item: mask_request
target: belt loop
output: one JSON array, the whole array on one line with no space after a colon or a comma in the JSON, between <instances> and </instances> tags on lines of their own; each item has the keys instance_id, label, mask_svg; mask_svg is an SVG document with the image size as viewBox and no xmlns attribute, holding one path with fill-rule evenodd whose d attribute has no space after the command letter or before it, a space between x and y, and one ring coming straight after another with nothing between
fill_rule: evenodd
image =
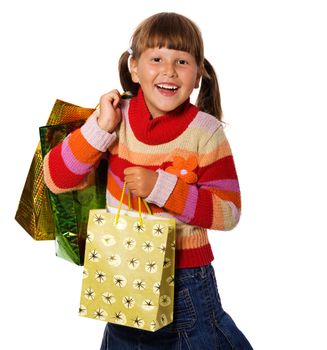
<instances>
[{"instance_id":1,"label":"belt loop","mask_svg":"<svg viewBox=\"0 0 327 350\"><path fill-rule=\"evenodd\" d=\"M206 272L206 266L201 266L200 270L200 274L202 278L205 278L207 273L206 274L207 270Z\"/></svg>"}]
</instances>

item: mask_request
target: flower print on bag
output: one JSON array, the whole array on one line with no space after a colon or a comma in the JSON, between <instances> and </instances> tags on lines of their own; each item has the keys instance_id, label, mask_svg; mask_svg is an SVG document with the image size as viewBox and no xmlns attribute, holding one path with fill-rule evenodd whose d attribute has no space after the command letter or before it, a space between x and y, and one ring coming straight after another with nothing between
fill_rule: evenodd
<instances>
[{"instance_id":1,"label":"flower print on bag","mask_svg":"<svg viewBox=\"0 0 327 350\"><path fill-rule=\"evenodd\" d=\"M132 297L128 296L124 296L122 302L124 306L128 309L130 309L134 307L135 303L135 299Z\"/></svg>"},{"instance_id":2,"label":"flower print on bag","mask_svg":"<svg viewBox=\"0 0 327 350\"><path fill-rule=\"evenodd\" d=\"M101 257L101 254L96 250L94 249L90 251L88 255L88 260L94 262L98 262Z\"/></svg>"},{"instance_id":3,"label":"flower print on bag","mask_svg":"<svg viewBox=\"0 0 327 350\"><path fill-rule=\"evenodd\" d=\"M163 326L167 325L168 322L167 317L165 314L161 314L160 317L160 321Z\"/></svg>"},{"instance_id":4,"label":"flower print on bag","mask_svg":"<svg viewBox=\"0 0 327 350\"><path fill-rule=\"evenodd\" d=\"M155 307L155 306L152 300L150 299L145 299L142 304L142 308L145 310L150 311L154 309Z\"/></svg>"},{"instance_id":5,"label":"flower print on bag","mask_svg":"<svg viewBox=\"0 0 327 350\"><path fill-rule=\"evenodd\" d=\"M127 237L124 241L123 243L124 247L128 250L132 250L134 249L136 245L136 241L135 239L131 237Z\"/></svg>"},{"instance_id":6,"label":"flower print on bag","mask_svg":"<svg viewBox=\"0 0 327 350\"><path fill-rule=\"evenodd\" d=\"M103 283L106 279L106 273L102 271L98 271L98 269L95 274L95 278L99 283Z\"/></svg>"},{"instance_id":7,"label":"flower print on bag","mask_svg":"<svg viewBox=\"0 0 327 350\"><path fill-rule=\"evenodd\" d=\"M133 287L136 289L140 290L144 290L146 288L146 284L145 281L144 281L140 279L137 279L133 281Z\"/></svg>"},{"instance_id":8,"label":"flower print on bag","mask_svg":"<svg viewBox=\"0 0 327 350\"><path fill-rule=\"evenodd\" d=\"M116 244L116 240L114 236L110 234L106 234L101 238L103 239L101 239L104 245L110 247L108 246L112 246Z\"/></svg>"},{"instance_id":9,"label":"flower print on bag","mask_svg":"<svg viewBox=\"0 0 327 350\"><path fill-rule=\"evenodd\" d=\"M93 220L96 224L101 226L105 224L105 221L104 216L103 216L100 214L95 214Z\"/></svg>"},{"instance_id":10,"label":"flower print on bag","mask_svg":"<svg viewBox=\"0 0 327 350\"><path fill-rule=\"evenodd\" d=\"M123 275L114 275L113 277L113 281L116 287L122 288L126 286L127 282L126 276L125 278Z\"/></svg>"},{"instance_id":11,"label":"flower print on bag","mask_svg":"<svg viewBox=\"0 0 327 350\"><path fill-rule=\"evenodd\" d=\"M82 316L86 316L87 314L87 309L84 305L80 305L79 310L79 315Z\"/></svg>"},{"instance_id":12,"label":"flower print on bag","mask_svg":"<svg viewBox=\"0 0 327 350\"><path fill-rule=\"evenodd\" d=\"M145 252L152 252L154 248L154 244L150 241L145 241L144 243L143 241L142 248Z\"/></svg>"},{"instance_id":13,"label":"flower print on bag","mask_svg":"<svg viewBox=\"0 0 327 350\"><path fill-rule=\"evenodd\" d=\"M155 294L159 294L160 290L160 282L156 282L153 286L153 291Z\"/></svg>"},{"instance_id":14,"label":"flower print on bag","mask_svg":"<svg viewBox=\"0 0 327 350\"><path fill-rule=\"evenodd\" d=\"M140 260L134 257L129 260L128 261L128 267L133 270L137 269L138 268L140 264Z\"/></svg>"},{"instance_id":15,"label":"flower print on bag","mask_svg":"<svg viewBox=\"0 0 327 350\"><path fill-rule=\"evenodd\" d=\"M156 262L154 261L150 261L146 262L145 266L145 270L150 273L154 273L157 272L158 266Z\"/></svg>"},{"instance_id":16,"label":"flower print on bag","mask_svg":"<svg viewBox=\"0 0 327 350\"><path fill-rule=\"evenodd\" d=\"M158 322L156 320L152 320L154 321L151 321L150 326L152 331L153 331L157 330L158 326Z\"/></svg>"},{"instance_id":17,"label":"flower print on bag","mask_svg":"<svg viewBox=\"0 0 327 350\"><path fill-rule=\"evenodd\" d=\"M95 296L95 291L91 288L87 288L84 292L84 297L89 300L94 300Z\"/></svg>"},{"instance_id":18,"label":"flower print on bag","mask_svg":"<svg viewBox=\"0 0 327 350\"><path fill-rule=\"evenodd\" d=\"M165 254L166 250L166 245L162 243L158 249L160 253Z\"/></svg>"},{"instance_id":19,"label":"flower print on bag","mask_svg":"<svg viewBox=\"0 0 327 350\"><path fill-rule=\"evenodd\" d=\"M118 266L121 264L121 257L117 254L112 254L108 256L107 260L109 265L117 267Z\"/></svg>"},{"instance_id":20,"label":"flower print on bag","mask_svg":"<svg viewBox=\"0 0 327 350\"><path fill-rule=\"evenodd\" d=\"M115 295L109 292L106 292L102 294L102 300L107 304L112 304L116 302L116 298L113 296Z\"/></svg>"},{"instance_id":21,"label":"flower print on bag","mask_svg":"<svg viewBox=\"0 0 327 350\"><path fill-rule=\"evenodd\" d=\"M115 312L114 316L113 317L115 323L123 325L126 324L127 320L125 313L124 315L120 310L119 312Z\"/></svg>"},{"instance_id":22,"label":"flower print on bag","mask_svg":"<svg viewBox=\"0 0 327 350\"><path fill-rule=\"evenodd\" d=\"M167 257L165 257L163 264L163 268L167 268L171 266L171 260Z\"/></svg>"},{"instance_id":23,"label":"flower print on bag","mask_svg":"<svg viewBox=\"0 0 327 350\"><path fill-rule=\"evenodd\" d=\"M195 156L191 156L187 159L183 159L185 158L179 156L175 156L174 158L173 156L173 164L165 169L166 172L173 174L177 176L185 182L189 184L193 184L197 182L198 178L196 173L195 172L195 171L198 166L198 162L196 157Z\"/></svg>"},{"instance_id":24,"label":"flower print on bag","mask_svg":"<svg viewBox=\"0 0 327 350\"><path fill-rule=\"evenodd\" d=\"M165 295L162 295L160 298L159 302L161 306L167 306L171 304L171 300L169 296Z\"/></svg>"},{"instance_id":25,"label":"flower print on bag","mask_svg":"<svg viewBox=\"0 0 327 350\"><path fill-rule=\"evenodd\" d=\"M108 315L106 311L103 309L99 308L95 310L94 315L93 313L94 318L99 320L104 321Z\"/></svg>"},{"instance_id":26,"label":"flower print on bag","mask_svg":"<svg viewBox=\"0 0 327 350\"><path fill-rule=\"evenodd\" d=\"M135 327L138 328L143 328L145 323L144 320L137 316L136 317L136 318L132 320Z\"/></svg>"},{"instance_id":27,"label":"flower print on bag","mask_svg":"<svg viewBox=\"0 0 327 350\"><path fill-rule=\"evenodd\" d=\"M114 227L115 227L119 230L124 230L127 226L127 221L123 218L120 217L118 220L117 224L115 219L113 223Z\"/></svg>"},{"instance_id":28,"label":"flower print on bag","mask_svg":"<svg viewBox=\"0 0 327 350\"><path fill-rule=\"evenodd\" d=\"M145 226L138 221L134 223L133 228L134 231L142 233L145 231Z\"/></svg>"},{"instance_id":29,"label":"flower print on bag","mask_svg":"<svg viewBox=\"0 0 327 350\"><path fill-rule=\"evenodd\" d=\"M161 224L155 224L153 227L152 232L154 236L162 236L160 235L164 234L165 226Z\"/></svg>"},{"instance_id":30,"label":"flower print on bag","mask_svg":"<svg viewBox=\"0 0 327 350\"><path fill-rule=\"evenodd\" d=\"M168 277L166 281L167 281L168 285L173 287L174 286L174 282L175 280L174 275L172 275Z\"/></svg>"},{"instance_id":31,"label":"flower print on bag","mask_svg":"<svg viewBox=\"0 0 327 350\"><path fill-rule=\"evenodd\" d=\"M94 234L92 232L88 231L86 237L86 242L89 243L93 241L94 239Z\"/></svg>"},{"instance_id":32,"label":"flower print on bag","mask_svg":"<svg viewBox=\"0 0 327 350\"><path fill-rule=\"evenodd\" d=\"M89 272L88 274L88 270L84 268L83 271L83 279L88 278Z\"/></svg>"}]
</instances>

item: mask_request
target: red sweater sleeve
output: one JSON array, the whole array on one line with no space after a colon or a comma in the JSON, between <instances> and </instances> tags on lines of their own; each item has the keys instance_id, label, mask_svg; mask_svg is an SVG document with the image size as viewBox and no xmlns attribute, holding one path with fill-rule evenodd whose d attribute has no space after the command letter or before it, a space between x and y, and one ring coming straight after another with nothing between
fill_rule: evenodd
<instances>
[{"instance_id":1,"label":"red sweater sleeve","mask_svg":"<svg viewBox=\"0 0 327 350\"><path fill-rule=\"evenodd\" d=\"M92 115L81 128L76 130L67 136L63 142L52 149L45 157L43 165L45 183L52 192L56 193L60 193L76 189L80 189L86 186L88 175L94 170L103 154L116 139L116 135L108 133L100 128L97 123L97 110Z\"/></svg>"}]
</instances>

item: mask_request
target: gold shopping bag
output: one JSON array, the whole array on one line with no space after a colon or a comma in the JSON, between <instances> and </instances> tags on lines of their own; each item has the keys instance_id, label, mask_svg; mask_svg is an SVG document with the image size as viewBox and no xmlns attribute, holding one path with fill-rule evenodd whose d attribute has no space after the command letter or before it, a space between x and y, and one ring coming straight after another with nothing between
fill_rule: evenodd
<instances>
[{"instance_id":1,"label":"gold shopping bag","mask_svg":"<svg viewBox=\"0 0 327 350\"><path fill-rule=\"evenodd\" d=\"M175 259L175 219L141 214L139 197L139 211L121 210L123 194L118 208L109 208L110 212L103 210L91 210L89 217L80 305L79 315L112 323L141 329L153 332L167 325L173 321Z\"/></svg>"},{"instance_id":2,"label":"gold shopping bag","mask_svg":"<svg viewBox=\"0 0 327 350\"><path fill-rule=\"evenodd\" d=\"M46 194L46 189L43 176L43 162L40 142L38 143L26 180L21 196L15 217L16 221L36 240L49 240L54 239L55 228L50 204ZM95 109L85 108L69 103L60 100L56 100L46 125L54 125L87 119Z\"/></svg>"}]
</instances>

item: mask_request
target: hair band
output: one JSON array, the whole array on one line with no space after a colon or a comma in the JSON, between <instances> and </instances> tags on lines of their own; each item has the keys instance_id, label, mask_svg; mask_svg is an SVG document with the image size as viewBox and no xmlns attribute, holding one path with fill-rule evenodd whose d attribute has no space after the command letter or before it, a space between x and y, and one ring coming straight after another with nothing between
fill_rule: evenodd
<instances>
[{"instance_id":1,"label":"hair band","mask_svg":"<svg viewBox=\"0 0 327 350\"><path fill-rule=\"evenodd\" d=\"M128 51L129 55L133 55L133 51L132 48L128 48L127 53Z\"/></svg>"}]
</instances>

